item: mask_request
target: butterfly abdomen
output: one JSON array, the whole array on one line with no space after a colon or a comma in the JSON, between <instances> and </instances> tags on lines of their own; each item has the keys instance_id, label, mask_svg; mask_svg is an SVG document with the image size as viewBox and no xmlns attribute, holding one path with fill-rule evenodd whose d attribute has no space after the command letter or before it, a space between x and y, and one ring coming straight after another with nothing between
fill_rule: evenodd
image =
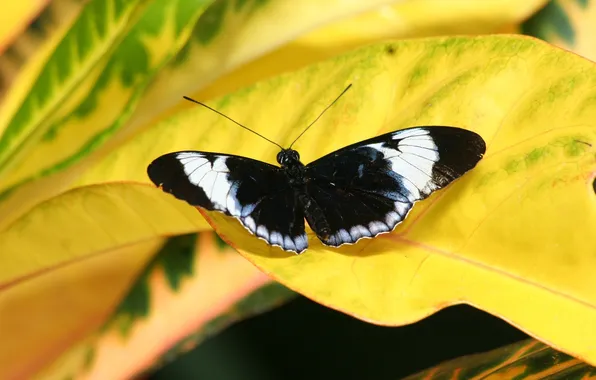
<instances>
[{"instance_id":1,"label":"butterfly abdomen","mask_svg":"<svg viewBox=\"0 0 596 380\"><path fill-rule=\"evenodd\" d=\"M316 232L318 237L323 240L327 239L331 233L331 230L327 220L324 215L323 211L316 203L312 198L305 193L298 193L298 200L302 207L304 212L305 217L312 230Z\"/></svg>"}]
</instances>

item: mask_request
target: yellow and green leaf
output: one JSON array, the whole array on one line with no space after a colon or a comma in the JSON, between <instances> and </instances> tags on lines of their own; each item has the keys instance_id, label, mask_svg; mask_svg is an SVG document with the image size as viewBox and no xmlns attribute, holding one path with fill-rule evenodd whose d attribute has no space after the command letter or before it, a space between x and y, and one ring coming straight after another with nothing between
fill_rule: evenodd
<instances>
[{"instance_id":1,"label":"yellow and green leaf","mask_svg":"<svg viewBox=\"0 0 596 380\"><path fill-rule=\"evenodd\" d=\"M405 378L402 380L431 379L465 379L470 380L493 379L589 379L596 377L596 368L585 363L573 357L557 351L550 347L534 340L530 339L499 348L488 352L466 356L442 363L433 368Z\"/></svg>"},{"instance_id":2,"label":"yellow and green leaf","mask_svg":"<svg viewBox=\"0 0 596 380\"><path fill-rule=\"evenodd\" d=\"M129 378L151 369L176 355L189 349L233 322L257 313L263 312L283 302L295 294L286 288L270 282L269 278L249 264L232 249L219 243L217 237L211 232L199 233L193 253L188 251L193 235L179 236L170 239L139 276L135 284L103 327L71 347L40 374L47 379L70 377L83 378ZM121 357L128 357L122 362Z\"/></svg>"},{"instance_id":3,"label":"yellow and green leaf","mask_svg":"<svg viewBox=\"0 0 596 380\"><path fill-rule=\"evenodd\" d=\"M16 111L38 76L43 69L44 65L73 25L82 11L85 4L77 0L53 0L47 4L43 10L28 24L26 29L12 40L5 48L0 56L0 118L2 122L0 129L6 128L9 115Z\"/></svg>"},{"instance_id":4,"label":"yellow and green leaf","mask_svg":"<svg viewBox=\"0 0 596 380\"><path fill-rule=\"evenodd\" d=\"M409 217L391 234L338 249L325 248L313 238L307 253L295 257L273 248L246 232L237 221L216 213L205 213L220 235L262 270L290 288L325 305L378 324L399 325L414 322L450 304L466 302L501 317L548 344L591 362L596 362L596 349L583 337L596 332L593 262L596 216L592 186L596 172L596 92L596 68L593 63L534 39L516 36L430 38L373 45L306 68L259 83L213 101L208 104L285 146L350 82L354 87L296 145L305 163L345 145L388 131L416 125L453 125L473 130L484 136L488 146L487 155L474 170L455 183L415 206ZM90 176L114 174L114 178L148 182L144 171L150 160L163 153L184 149L210 150L242 155L274 163L277 148L203 108L195 107L174 114L110 155ZM553 323L544 315L557 315L557 324ZM121 171L122 161L130 165Z\"/></svg>"},{"instance_id":5,"label":"yellow and green leaf","mask_svg":"<svg viewBox=\"0 0 596 380\"><path fill-rule=\"evenodd\" d=\"M210 232L197 234L196 220L201 220L200 214L152 187L125 183L85 187L70 191L39 205L0 234L0 262L8 264L0 267L0 334L3 338L0 347L0 378L28 378L42 370L45 378L60 378L105 371L114 371L107 378L127 377L123 373L134 373L152 366L164 356L192 346L232 321L268 309L293 294L283 288L263 293L257 289L270 283L269 279ZM125 354L130 360L119 366L114 353ZM257 292L250 302L242 299Z\"/></svg>"},{"instance_id":6,"label":"yellow and green leaf","mask_svg":"<svg viewBox=\"0 0 596 380\"><path fill-rule=\"evenodd\" d=\"M148 186L116 185L105 185L74 190L40 204L0 233L0 334L3 338L0 347L0 378L11 378L10 374L19 374L38 369L52 360L63 350L100 326L110 314L112 309L131 285L137 273L152 256L164 237L198 231L196 211L187 209L168 199L156 189ZM19 328L25 325L31 327L27 329Z\"/></svg>"},{"instance_id":7,"label":"yellow and green leaf","mask_svg":"<svg viewBox=\"0 0 596 380\"><path fill-rule=\"evenodd\" d=\"M21 175L14 174L28 152L27 148L40 140L50 127L51 120L56 112L63 112L64 103L70 93L86 79L92 69L117 43L130 27L129 20L142 3L138 1L129 2L115 1L95 1L88 3L44 64L33 83L15 81L13 87L22 85L28 89L26 93L22 89L13 96L20 98L18 108L4 108L0 118L0 131L2 135L0 142L0 172L2 180L1 184L4 189L27 176L33 175L30 170ZM27 164L31 159L27 154Z\"/></svg>"},{"instance_id":8,"label":"yellow and green leaf","mask_svg":"<svg viewBox=\"0 0 596 380\"><path fill-rule=\"evenodd\" d=\"M179 0L168 2L154 1L144 6L135 6L136 2L104 1L93 1L88 4L48 60L23 102L8 123L0 142L0 171L2 175L3 201L10 201L10 192L24 182L62 170L76 163L94 151L123 126L149 82L167 61L173 57L187 39L197 18L210 1ZM39 191L35 199L27 199L29 205L50 191ZM138 14L135 23L130 23L128 18L135 10Z\"/></svg>"}]
</instances>

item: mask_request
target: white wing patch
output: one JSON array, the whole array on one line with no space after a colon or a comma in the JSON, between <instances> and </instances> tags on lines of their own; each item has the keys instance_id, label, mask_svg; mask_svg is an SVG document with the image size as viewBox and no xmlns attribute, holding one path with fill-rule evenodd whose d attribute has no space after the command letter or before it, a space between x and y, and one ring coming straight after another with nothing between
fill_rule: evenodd
<instances>
[{"instance_id":1,"label":"white wing patch","mask_svg":"<svg viewBox=\"0 0 596 380\"><path fill-rule=\"evenodd\" d=\"M256 204L241 205L237 197L239 182L229 181L229 169L226 164L226 157L218 157L212 162L203 154L196 152L181 152L176 155L177 160L183 165L184 171L191 183L201 188L217 210L226 212L240 220L245 228L257 236L265 240L272 245L278 246L285 250L289 250L299 253L303 251L308 247L307 234L296 236L285 236L277 231L269 231L265 225L257 225L255 221L250 215L258 205Z\"/></svg>"},{"instance_id":2,"label":"white wing patch","mask_svg":"<svg viewBox=\"0 0 596 380\"><path fill-rule=\"evenodd\" d=\"M183 166L185 173L192 184L201 188L212 203L215 209L227 212L231 215L237 217L249 215L254 209L257 204L250 204L242 206L238 201L237 194L239 183L229 180L229 170L227 166L225 157L218 157L212 162L200 153L190 152L177 153L177 158Z\"/></svg>"},{"instance_id":3,"label":"white wing patch","mask_svg":"<svg viewBox=\"0 0 596 380\"><path fill-rule=\"evenodd\" d=\"M250 209L250 205L243 208L239 203L236 197L236 193L238 184L228 180L229 170L226 165L226 157L218 157L212 162L202 154L194 152L181 152L175 156L183 166L185 173L192 184L201 188L212 203L215 209L227 212L233 216L241 216L245 209Z\"/></svg>"},{"instance_id":4,"label":"white wing patch","mask_svg":"<svg viewBox=\"0 0 596 380\"><path fill-rule=\"evenodd\" d=\"M409 193L409 197L411 202L421 199L423 195L427 195L438 188L432 178L433 167L439 160L438 148L428 130L417 128L395 133L392 137L393 140L399 140L397 149L383 147L383 143L375 143L368 146L380 151L391 163L391 169L405 179L404 184Z\"/></svg>"}]
</instances>

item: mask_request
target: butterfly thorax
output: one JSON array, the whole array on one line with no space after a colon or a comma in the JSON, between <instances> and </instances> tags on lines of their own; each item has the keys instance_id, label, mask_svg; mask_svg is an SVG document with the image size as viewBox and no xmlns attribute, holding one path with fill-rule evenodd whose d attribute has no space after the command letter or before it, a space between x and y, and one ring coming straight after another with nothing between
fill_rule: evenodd
<instances>
[{"instance_id":1,"label":"butterfly thorax","mask_svg":"<svg viewBox=\"0 0 596 380\"><path fill-rule=\"evenodd\" d=\"M307 180L305 166L304 164L300 162L300 157L298 152L294 150L290 149L284 149L277 154L277 160L288 177L291 185L295 187L300 187L305 185Z\"/></svg>"},{"instance_id":2,"label":"butterfly thorax","mask_svg":"<svg viewBox=\"0 0 596 380\"><path fill-rule=\"evenodd\" d=\"M305 165L300 162L299 152L290 149L278 152L277 159L288 179L290 184L294 190L296 198L303 210L304 216L311 227L316 231L317 235L320 239L327 239L331 233L329 224L323 211L308 193L307 186L309 179Z\"/></svg>"}]
</instances>

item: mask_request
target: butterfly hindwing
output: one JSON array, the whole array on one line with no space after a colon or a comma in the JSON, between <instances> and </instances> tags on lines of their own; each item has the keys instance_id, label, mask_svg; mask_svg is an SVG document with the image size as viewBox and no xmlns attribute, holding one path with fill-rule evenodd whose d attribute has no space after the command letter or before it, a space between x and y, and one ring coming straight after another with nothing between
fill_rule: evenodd
<instances>
[{"instance_id":1,"label":"butterfly hindwing","mask_svg":"<svg viewBox=\"0 0 596 380\"><path fill-rule=\"evenodd\" d=\"M269 242L270 244L279 246L288 251L299 253L303 252L308 246L307 236L305 232L304 213L301 207L296 200L294 191L290 189L286 191L274 191L267 197L263 201L258 203L250 215L243 219L243 224L253 233Z\"/></svg>"},{"instance_id":2,"label":"butterfly hindwing","mask_svg":"<svg viewBox=\"0 0 596 380\"><path fill-rule=\"evenodd\" d=\"M308 194L321 209L329 228L329 233L315 232L326 245L333 246L356 242L363 237L373 237L381 233L390 231L405 218L415 202L426 198L433 192L447 185L475 166L485 152L485 141L474 132L458 128L437 126L433 127L415 127L385 134L337 150L307 165L307 175L311 180L307 187Z\"/></svg>"},{"instance_id":3,"label":"butterfly hindwing","mask_svg":"<svg viewBox=\"0 0 596 380\"><path fill-rule=\"evenodd\" d=\"M196 151L181 151L163 155L152 162L147 169L150 179L165 191L194 206L199 206L208 210L216 210L239 219L246 228L269 243L290 251L301 252L307 248L307 241L304 225L304 215L296 200L288 181L281 168L260 161L238 156Z\"/></svg>"}]
</instances>

